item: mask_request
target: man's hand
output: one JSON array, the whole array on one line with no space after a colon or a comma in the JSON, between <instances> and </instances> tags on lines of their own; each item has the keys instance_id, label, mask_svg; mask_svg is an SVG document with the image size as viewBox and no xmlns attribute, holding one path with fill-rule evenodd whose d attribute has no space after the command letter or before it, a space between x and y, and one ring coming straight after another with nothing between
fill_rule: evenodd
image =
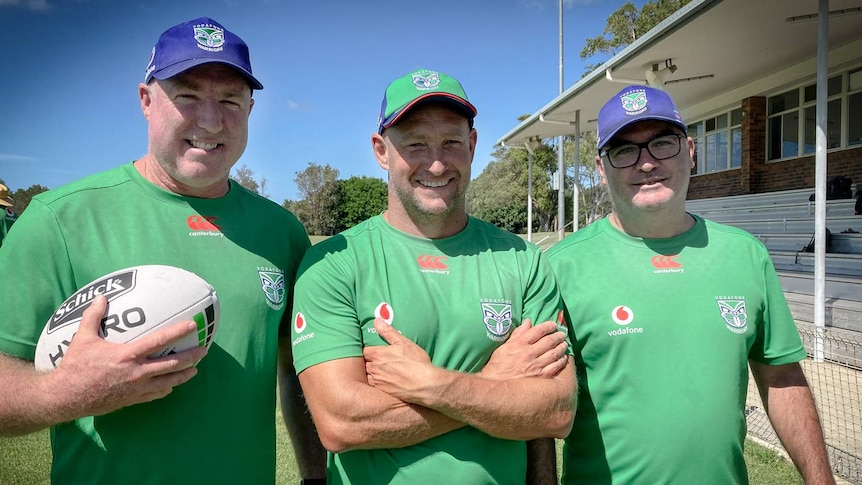
<instances>
[{"instance_id":1,"label":"man's hand","mask_svg":"<svg viewBox=\"0 0 862 485\"><path fill-rule=\"evenodd\" d=\"M194 322L181 322L132 342L120 344L105 341L99 334L99 327L107 306L107 299L99 294L84 313L78 330L71 341L63 359L46 379L50 381L49 391L60 396L77 410L75 417L104 414L126 406L162 398L169 394L175 386L185 383L197 373L196 364L206 355L207 349L199 347L156 359L147 358L169 344L197 331Z\"/></svg>"},{"instance_id":2,"label":"man's hand","mask_svg":"<svg viewBox=\"0 0 862 485\"><path fill-rule=\"evenodd\" d=\"M568 361L566 353L567 345L564 333L558 330L555 322L549 321L533 326L527 318L523 323L514 330L507 341L493 352L489 361L479 374L484 377L497 380L525 377L540 377L549 378L555 376L564 369Z\"/></svg>"},{"instance_id":3,"label":"man's hand","mask_svg":"<svg viewBox=\"0 0 862 485\"><path fill-rule=\"evenodd\" d=\"M419 391L423 388L422 383L429 381L435 369L426 351L402 335L394 328L381 319L377 317L374 322L374 327L378 333L389 345L364 347L363 352L366 363L367 380L370 385L399 399L406 402L412 402Z\"/></svg>"}]
</instances>

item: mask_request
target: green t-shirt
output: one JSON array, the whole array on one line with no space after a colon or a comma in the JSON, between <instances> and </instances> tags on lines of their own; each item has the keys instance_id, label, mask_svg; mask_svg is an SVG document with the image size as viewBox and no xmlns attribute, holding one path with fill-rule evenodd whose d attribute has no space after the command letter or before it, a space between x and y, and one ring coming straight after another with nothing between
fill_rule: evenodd
<instances>
[{"instance_id":1,"label":"green t-shirt","mask_svg":"<svg viewBox=\"0 0 862 485\"><path fill-rule=\"evenodd\" d=\"M385 344L372 328L375 315L387 319L402 334L426 350L435 366L463 372L480 372L492 353L525 317L535 322L557 320L562 305L552 273L539 249L516 236L472 217L463 231L449 238L433 240L416 237L395 230L379 215L312 247L303 260L297 281L292 334L296 371L333 359L362 356L363 346ZM430 483L524 483L526 470L525 442L494 438L474 428L465 427L409 447L393 449L357 450L329 456L328 476L332 483L380 483L403 484Z\"/></svg>"},{"instance_id":2,"label":"green t-shirt","mask_svg":"<svg viewBox=\"0 0 862 485\"><path fill-rule=\"evenodd\" d=\"M565 443L563 483L727 484L748 482L742 451L746 427L744 411L748 380L748 359L772 365L798 362L806 355L769 256L763 245L745 231L696 218L695 226L683 234L669 239L644 239L631 237L613 227L605 217L563 240L548 251L548 258L557 276L571 329L580 389L579 405L573 428Z\"/></svg>"},{"instance_id":3,"label":"green t-shirt","mask_svg":"<svg viewBox=\"0 0 862 485\"><path fill-rule=\"evenodd\" d=\"M227 195L216 199L190 198L164 191L142 178L131 163L34 197L0 251L0 352L32 361L39 334L52 313L73 291L102 275L131 265L158 264L177 266L198 274L214 287L221 301L221 324L208 355L198 364L198 374L161 400L130 406L106 415L84 418L52 427L51 438L53 454L52 479L53 483L273 483L275 479L275 404L277 341L282 320L289 324L291 288L297 266L309 244L304 228L290 212L232 182Z\"/></svg>"}]
</instances>

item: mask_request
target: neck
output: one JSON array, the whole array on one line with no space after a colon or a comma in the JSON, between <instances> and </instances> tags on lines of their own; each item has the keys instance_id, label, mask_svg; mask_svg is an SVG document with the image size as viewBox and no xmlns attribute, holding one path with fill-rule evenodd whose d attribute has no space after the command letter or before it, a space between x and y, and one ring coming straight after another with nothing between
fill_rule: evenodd
<instances>
[{"instance_id":1,"label":"neck","mask_svg":"<svg viewBox=\"0 0 862 485\"><path fill-rule=\"evenodd\" d=\"M155 185L167 191L181 195L190 197L203 198L218 198L226 195L229 189L229 183L227 179L220 180L215 183L199 187L184 184L170 176L152 156L148 155L134 162L134 166L140 175Z\"/></svg>"},{"instance_id":2,"label":"neck","mask_svg":"<svg viewBox=\"0 0 862 485\"><path fill-rule=\"evenodd\" d=\"M627 217L623 214L614 211L609 217L610 223L628 235L635 237L654 239L664 239L676 236L685 232L691 228L695 222L694 218L684 211L678 212L668 216L664 216L649 214L639 214L635 217Z\"/></svg>"},{"instance_id":3,"label":"neck","mask_svg":"<svg viewBox=\"0 0 862 485\"><path fill-rule=\"evenodd\" d=\"M466 213L460 212L455 215L440 216L430 215L412 215L405 213L400 213L392 209L387 209L383 214L384 220L392 227L410 235L431 239L441 239L452 236L460 232L466 227L468 219Z\"/></svg>"}]
</instances>

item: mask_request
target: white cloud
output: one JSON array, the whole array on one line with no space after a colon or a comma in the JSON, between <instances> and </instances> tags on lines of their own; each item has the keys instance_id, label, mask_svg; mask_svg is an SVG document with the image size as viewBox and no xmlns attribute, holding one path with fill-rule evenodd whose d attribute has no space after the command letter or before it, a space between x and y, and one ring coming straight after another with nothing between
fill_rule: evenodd
<instances>
[{"instance_id":1,"label":"white cloud","mask_svg":"<svg viewBox=\"0 0 862 485\"><path fill-rule=\"evenodd\" d=\"M45 11L50 10L51 7L46 0L0 0L0 8L23 8L36 11Z\"/></svg>"},{"instance_id":2,"label":"white cloud","mask_svg":"<svg viewBox=\"0 0 862 485\"><path fill-rule=\"evenodd\" d=\"M0 153L0 161L22 162L26 162L35 161L36 159L32 157L21 155L12 154ZM4 2L8 0L0 0L0 2Z\"/></svg>"}]
</instances>

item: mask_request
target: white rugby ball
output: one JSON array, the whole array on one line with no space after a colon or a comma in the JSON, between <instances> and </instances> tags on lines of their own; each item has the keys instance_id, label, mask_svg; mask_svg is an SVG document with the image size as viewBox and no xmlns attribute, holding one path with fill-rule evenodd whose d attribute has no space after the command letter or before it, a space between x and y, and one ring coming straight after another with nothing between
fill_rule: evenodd
<instances>
[{"instance_id":1,"label":"white rugby ball","mask_svg":"<svg viewBox=\"0 0 862 485\"><path fill-rule=\"evenodd\" d=\"M200 346L209 348L218 326L220 315L219 301L215 291L205 280L193 273L176 267L160 265L144 265L119 270L99 278L81 288L72 295L59 307L46 324L37 343L35 358L35 365L38 370L51 370L57 367L77 330L84 311L98 294L104 294L108 301L107 310L101 323L100 334L105 340L116 343L130 342L177 322L190 320L197 323L198 331L175 342L150 356L154 358Z\"/></svg>"}]
</instances>

